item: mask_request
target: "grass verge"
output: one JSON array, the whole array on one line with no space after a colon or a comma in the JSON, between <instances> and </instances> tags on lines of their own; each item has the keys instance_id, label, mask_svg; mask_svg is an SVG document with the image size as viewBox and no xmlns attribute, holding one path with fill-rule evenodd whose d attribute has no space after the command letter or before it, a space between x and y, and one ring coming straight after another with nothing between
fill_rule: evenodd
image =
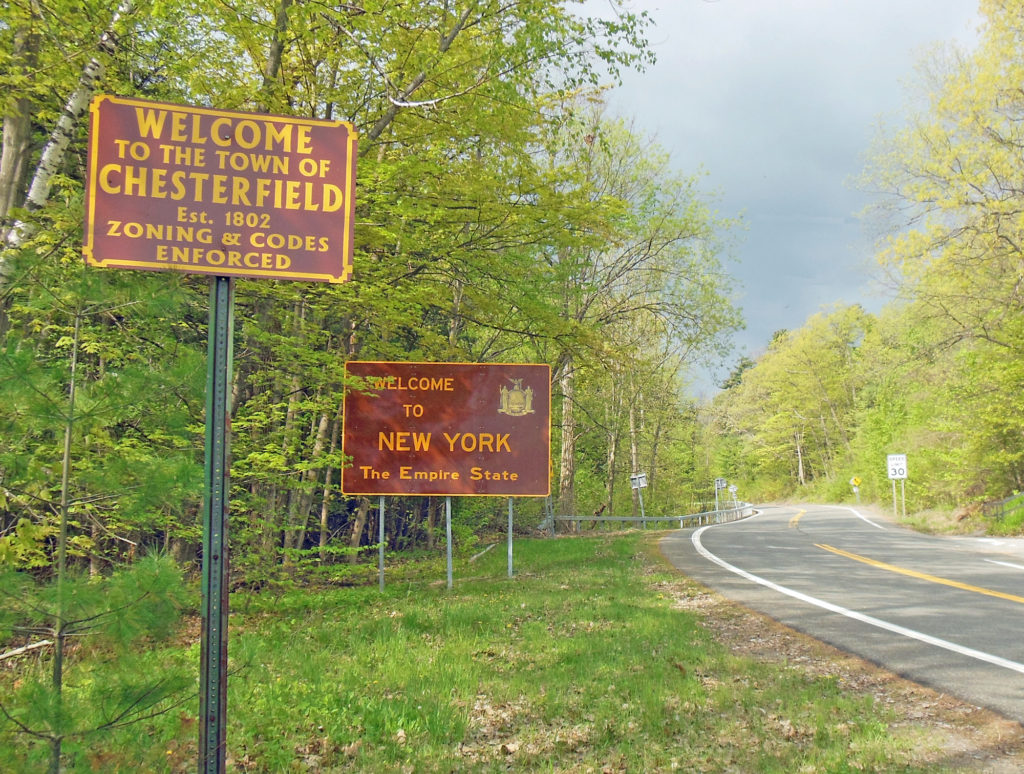
<instances>
[{"instance_id":1,"label":"grass verge","mask_svg":"<svg viewBox=\"0 0 1024 774\"><path fill-rule=\"evenodd\" d=\"M733 654L714 639L697 614L681 609L664 587L678 578L660 559L649 535L635 534L516 542L516 577L507 579L504 552L492 551L473 564L457 566L454 590L430 577L390 582L383 593L374 588L306 588L277 594L239 593L233 598L227 770L237 772L548 772L760 772L935 771L914 766L911 750L923 741L911 731L899 732L895 713L866 694L844 691L839 679ZM196 710L191 705L91 741L91 749L69 762L68 771L194 771ZM4 730L0 753L25 759L21 743ZM198 645L192 638L175 656L198 659Z\"/></svg>"}]
</instances>

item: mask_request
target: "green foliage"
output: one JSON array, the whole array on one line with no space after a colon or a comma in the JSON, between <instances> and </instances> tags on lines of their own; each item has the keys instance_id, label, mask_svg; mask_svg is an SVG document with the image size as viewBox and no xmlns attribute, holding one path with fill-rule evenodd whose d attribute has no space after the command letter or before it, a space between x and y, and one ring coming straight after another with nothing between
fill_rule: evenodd
<instances>
[{"instance_id":1,"label":"green foliage","mask_svg":"<svg viewBox=\"0 0 1024 774\"><path fill-rule=\"evenodd\" d=\"M68 764L83 760L97 736L167 711L191 696L193 681L181 658L152 655L153 644L174 635L187 597L179 567L167 556L150 555L108 577L71 576L60 581L36 582L24 573L7 569L0 576L6 599L0 619L0 642L51 640L42 657L32 659L4 678L5 689L0 704L0 747L7 761L32 760L34 743L61 741ZM60 683L54 682L52 649L62 647L67 637L75 637L79 646L65 654Z\"/></svg>"},{"instance_id":2,"label":"green foliage","mask_svg":"<svg viewBox=\"0 0 1024 774\"><path fill-rule=\"evenodd\" d=\"M1008 515L1003 519L989 525L991 532L995 534L1018 535L1024 532L1024 510L1018 509Z\"/></svg>"},{"instance_id":3,"label":"green foliage","mask_svg":"<svg viewBox=\"0 0 1024 774\"><path fill-rule=\"evenodd\" d=\"M776 336L769 350L753 365L742 369L737 385L723 392L716 402L719 426L732 437L732 455L739 453L746 463L739 471L744 490L757 497L787 494L794 485L805 487L819 480L835 481L849 453L854 412L862 382L858 366L862 345L874 322L858 305L811 317L801 329Z\"/></svg>"},{"instance_id":4,"label":"green foliage","mask_svg":"<svg viewBox=\"0 0 1024 774\"><path fill-rule=\"evenodd\" d=\"M12 534L0 538L0 566L9 565L18 568L37 568L47 566L50 560L45 550L45 542L56 534L57 530L51 525L33 523L30 519L22 517L17 523Z\"/></svg>"},{"instance_id":5,"label":"green foliage","mask_svg":"<svg viewBox=\"0 0 1024 774\"><path fill-rule=\"evenodd\" d=\"M172 630L185 603L185 592L180 569L170 557L153 554L141 558L129 567L106 577L93 577L77 573L60 583L53 581L30 584L28 576L19 571L5 570L4 589L11 589L5 609L9 622L7 631L42 634L59 625L69 632L88 632L104 647L120 651L128 651L143 637L167 637Z\"/></svg>"},{"instance_id":6,"label":"green foliage","mask_svg":"<svg viewBox=\"0 0 1024 774\"><path fill-rule=\"evenodd\" d=\"M0 355L0 397L10 409L0 420L0 479L7 494L0 506L0 519L13 523L29 520L36 542L54 532L59 506L65 423L72 421L70 513L73 548L78 555L118 557L132 553L140 543L151 543L190 533L201 487L201 472L194 428L201 412L200 387L204 369L203 358L190 346L198 338L175 317L187 312L187 296L174 281L152 296L153 277L127 277L84 271L80 265L52 268L39 261L34 268L39 284L16 293L8 315L13 328ZM69 349L76 318L80 327L75 405L68 407ZM47 562L38 550L9 558L43 567Z\"/></svg>"}]
</instances>

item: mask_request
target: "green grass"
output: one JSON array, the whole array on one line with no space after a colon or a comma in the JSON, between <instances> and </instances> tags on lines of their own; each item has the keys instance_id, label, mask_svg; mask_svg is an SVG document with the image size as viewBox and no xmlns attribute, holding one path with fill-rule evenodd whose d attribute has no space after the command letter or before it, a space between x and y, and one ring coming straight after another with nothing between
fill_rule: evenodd
<instances>
[{"instance_id":1,"label":"green grass","mask_svg":"<svg viewBox=\"0 0 1024 774\"><path fill-rule=\"evenodd\" d=\"M889 736L891 717L866 697L844 694L836 680L733 656L713 640L694 615L677 608L663 586L678 579L659 559L649 537L639 534L516 542L516 577L507 579L504 551L492 551L473 564L458 563L454 590L447 590L443 575L413 580L408 570L381 593L374 587L297 589L275 594L241 593L232 598L231 676L229 685L228 770L238 772L471 772L698 771L785 772L910 771L909 742ZM195 771L195 707L191 703L139 726L91 740L88 749L69 762L69 771ZM24 755L24 742L0 738L0 755ZM198 660L198 645L191 644L173 655Z\"/></svg>"}]
</instances>

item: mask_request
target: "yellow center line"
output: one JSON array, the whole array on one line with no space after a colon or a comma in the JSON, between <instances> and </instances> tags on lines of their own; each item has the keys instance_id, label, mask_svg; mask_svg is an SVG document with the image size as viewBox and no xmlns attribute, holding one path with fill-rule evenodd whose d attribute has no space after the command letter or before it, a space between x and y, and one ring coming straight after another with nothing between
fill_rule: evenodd
<instances>
[{"instance_id":1,"label":"yellow center line","mask_svg":"<svg viewBox=\"0 0 1024 774\"><path fill-rule=\"evenodd\" d=\"M923 573L882 562L858 555L824 544L815 544L818 548L882 569L931 582L1024 604L1024 597L1013 595Z\"/></svg>"},{"instance_id":2,"label":"yellow center line","mask_svg":"<svg viewBox=\"0 0 1024 774\"><path fill-rule=\"evenodd\" d=\"M796 528L801 518L806 512L806 510L800 510L797 514L793 516L789 522L789 528Z\"/></svg>"}]
</instances>

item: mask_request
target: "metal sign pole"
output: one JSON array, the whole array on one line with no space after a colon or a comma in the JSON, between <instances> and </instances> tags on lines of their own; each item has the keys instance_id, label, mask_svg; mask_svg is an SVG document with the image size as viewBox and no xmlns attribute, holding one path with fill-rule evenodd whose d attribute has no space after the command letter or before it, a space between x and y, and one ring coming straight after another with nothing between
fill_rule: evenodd
<instances>
[{"instance_id":1,"label":"metal sign pole","mask_svg":"<svg viewBox=\"0 0 1024 774\"><path fill-rule=\"evenodd\" d=\"M508 497L508 527L507 550L507 555L508 577L513 578L513 497Z\"/></svg>"},{"instance_id":2,"label":"metal sign pole","mask_svg":"<svg viewBox=\"0 0 1024 774\"><path fill-rule=\"evenodd\" d=\"M384 517L385 512L384 499L383 494L379 499L379 590L383 591L385 586L384 571L384 542L385 538Z\"/></svg>"},{"instance_id":3,"label":"metal sign pole","mask_svg":"<svg viewBox=\"0 0 1024 774\"><path fill-rule=\"evenodd\" d=\"M642 528L645 529L647 528L647 524L645 515L643 499L642 492L642 488L637 488L639 503L641 514L642 524Z\"/></svg>"},{"instance_id":4,"label":"metal sign pole","mask_svg":"<svg viewBox=\"0 0 1024 774\"><path fill-rule=\"evenodd\" d=\"M453 588L452 551L451 505L451 497L447 496L445 501L446 521L447 562L447 589Z\"/></svg>"},{"instance_id":5,"label":"metal sign pole","mask_svg":"<svg viewBox=\"0 0 1024 774\"><path fill-rule=\"evenodd\" d=\"M906 509L905 486L905 479L901 479L901 490L902 510L902 514L905 521L906 518Z\"/></svg>"},{"instance_id":6,"label":"metal sign pole","mask_svg":"<svg viewBox=\"0 0 1024 774\"><path fill-rule=\"evenodd\" d=\"M898 518L899 515L897 506L896 487L896 480L892 479L893 506L894 514L894 518Z\"/></svg>"},{"instance_id":7,"label":"metal sign pole","mask_svg":"<svg viewBox=\"0 0 1024 774\"><path fill-rule=\"evenodd\" d=\"M205 457L205 499L202 564L202 611L200 681L199 774L223 774L225 767L228 625L228 591L227 576L230 452L230 424L229 401L232 361L233 317L233 279L219 276L210 280Z\"/></svg>"}]
</instances>

